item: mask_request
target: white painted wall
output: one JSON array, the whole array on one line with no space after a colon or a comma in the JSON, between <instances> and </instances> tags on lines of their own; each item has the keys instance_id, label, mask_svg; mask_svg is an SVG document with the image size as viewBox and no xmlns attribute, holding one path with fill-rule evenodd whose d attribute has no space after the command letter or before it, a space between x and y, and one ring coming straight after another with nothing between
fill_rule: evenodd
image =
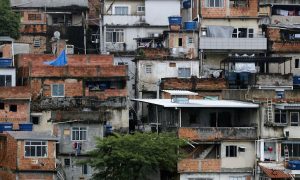
<instances>
[{"instance_id":1,"label":"white painted wall","mask_svg":"<svg viewBox=\"0 0 300 180\"><path fill-rule=\"evenodd\" d=\"M16 69L14 68L4 68L2 69L1 67L0 71L0 75L11 75L12 79L12 87L16 86Z\"/></svg>"},{"instance_id":2,"label":"white painted wall","mask_svg":"<svg viewBox=\"0 0 300 180\"><path fill-rule=\"evenodd\" d=\"M221 168L229 168L227 169L234 168L250 168L254 167L255 161L255 147L254 142L240 142L234 141L236 142L223 142L221 145L221 157L222 159L221 164ZM237 152L237 157L226 157L226 146L230 146L231 145L236 145L238 149L238 147L246 147L245 152Z\"/></svg>"},{"instance_id":3,"label":"white painted wall","mask_svg":"<svg viewBox=\"0 0 300 180\"><path fill-rule=\"evenodd\" d=\"M173 15L179 16L180 14L180 0L145 0L145 8L146 22L150 24L151 25L169 25L168 21L168 17L171 16L175 16Z\"/></svg>"},{"instance_id":4,"label":"white painted wall","mask_svg":"<svg viewBox=\"0 0 300 180\"><path fill-rule=\"evenodd\" d=\"M174 77L178 77L178 68L191 68L191 75L199 77L199 61L193 60L174 60L176 61L168 60L140 60L137 65L138 71L138 84L137 84L139 91L143 90L150 91L156 91L157 89L157 83L161 78ZM152 70L151 74L147 73L145 69L147 64L152 66ZM176 63L176 67L170 67L170 63Z\"/></svg>"},{"instance_id":5,"label":"white painted wall","mask_svg":"<svg viewBox=\"0 0 300 180\"><path fill-rule=\"evenodd\" d=\"M158 34L163 32L163 31L168 29L166 28L162 28L144 27L127 27L122 29L124 29L124 41L126 44L126 50L129 51L133 51L137 49L137 44L135 38L149 37L149 34L158 33ZM123 44L125 43L114 43L106 42L106 48L108 52L123 51L124 51L124 48Z\"/></svg>"}]
</instances>

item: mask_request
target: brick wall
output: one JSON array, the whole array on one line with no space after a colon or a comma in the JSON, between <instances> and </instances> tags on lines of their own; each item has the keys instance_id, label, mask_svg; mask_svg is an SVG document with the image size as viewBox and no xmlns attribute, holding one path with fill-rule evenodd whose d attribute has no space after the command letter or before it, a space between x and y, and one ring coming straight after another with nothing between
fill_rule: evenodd
<instances>
[{"instance_id":1,"label":"brick wall","mask_svg":"<svg viewBox=\"0 0 300 180\"><path fill-rule=\"evenodd\" d=\"M46 33L47 29L47 25L43 24L22 24L21 26L20 33L23 34L21 33L28 34L42 33Z\"/></svg>"},{"instance_id":2,"label":"brick wall","mask_svg":"<svg viewBox=\"0 0 300 180\"><path fill-rule=\"evenodd\" d=\"M178 171L179 173L186 172L192 173L201 172L221 172L221 160L219 159L202 159L204 160L196 159L184 159L178 162Z\"/></svg>"},{"instance_id":3,"label":"brick wall","mask_svg":"<svg viewBox=\"0 0 300 180\"><path fill-rule=\"evenodd\" d=\"M17 141L12 137L6 134L0 134L0 141L1 145L0 147L2 148L0 151L0 167L2 167L6 169L10 169L15 170L17 167Z\"/></svg>"},{"instance_id":4,"label":"brick wall","mask_svg":"<svg viewBox=\"0 0 300 180\"><path fill-rule=\"evenodd\" d=\"M19 176L19 180L34 180L38 179L47 180L53 180L54 178L54 174L52 173L19 173L18 178Z\"/></svg>"},{"instance_id":5,"label":"brick wall","mask_svg":"<svg viewBox=\"0 0 300 180\"><path fill-rule=\"evenodd\" d=\"M84 95L89 96L95 96L99 98L100 99L106 99L110 97L126 97L128 93L127 89L107 89L104 91L88 91L88 89L86 89L86 94Z\"/></svg>"},{"instance_id":6,"label":"brick wall","mask_svg":"<svg viewBox=\"0 0 300 180\"><path fill-rule=\"evenodd\" d=\"M55 170L55 150L56 146L54 141L48 141L48 156L45 158L26 158L25 156L24 145L24 141L18 141L18 157L17 155L18 161L18 169L21 170L47 170L52 171L50 170ZM38 160L38 164L32 163L36 160Z\"/></svg>"},{"instance_id":7,"label":"brick wall","mask_svg":"<svg viewBox=\"0 0 300 180\"><path fill-rule=\"evenodd\" d=\"M99 18L99 13L100 1L98 0L88 0L89 11L88 14L89 19L96 19ZM100 23L96 20L91 20L91 21L89 20L89 24L93 26L95 26L95 22L97 24Z\"/></svg>"},{"instance_id":8,"label":"brick wall","mask_svg":"<svg viewBox=\"0 0 300 180\"><path fill-rule=\"evenodd\" d=\"M279 28L268 28L266 32L266 37L268 38L269 44L270 45L269 48L272 52L291 53L296 53L300 52L300 42L286 41L282 40L281 37L281 33Z\"/></svg>"},{"instance_id":9,"label":"brick wall","mask_svg":"<svg viewBox=\"0 0 300 180\"><path fill-rule=\"evenodd\" d=\"M230 7L228 0L224 0L224 6L220 8L207 8L205 5L205 0L200 1L202 2L201 7L202 7L201 12L202 10L202 16L205 18L217 18L236 17L246 16L251 17L257 17L258 13L258 0L250 0L249 3L249 7Z\"/></svg>"},{"instance_id":10,"label":"brick wall","mask_svg":"<svg viewBox=\"0 0 300 180\"><path fill-rule=\"evenodd\" d=\"M13 123L13 128L17 130L19 128L18 124L21 123L29 122L29 102L22 102L18 101L14 102L10 102L4 101L4 109L0 109L0 122L9 122ZM17 112L14 112L10 111L10 106L12 105L17 105Z\"/></svg>"},{"instance_id":11,"label":"brick wall","mask_svg":"<svg viewBox=\"0 0 300 180\"><path fill-rule=\"evenodd\" d=\"M11 172L6 171L4 170L0 170L0 180L16 180L16 175Z\"/></svg>"},{"instance_id":12,"label":"brick wall","mask_svg":"<svg viewBox=\"0 0 300 180\"><path fill-rule=\"evenodd\" d=\"M68 61L68 65L81 66L81 67L85 65L92 65L97 66L95 65L104 66L112 66L113 64L113 56L111 55L67 55ZM20 54L22 55L18 55L16 60L17 60L18 67L29 66L29 62L31 62L32 66L49 66L42 64L46 61L54 60L56 58L54 55L48 54L38 54L40 55L34 54Z\"/></svg>"},{"instance_id":13,"label":"brick wall","mask_svg":"<svg viewBox=\"0 0 300 180\"><path fill-rule=\"evenodd\" d=\"M43 83L43 84L41 83L43 89L42 92L43 96L50 97L51 97L51 84L64 84L65 86L65 96L68 97L79 96L83 96L83 91L82 80L71 79L61 80L63 79L58 80L46 79ZM39 90L35 88L34 92L36 92ZM42 87L34 87L40 89ZM37 84L36 81L37 81L36 79L34 83Z\"/></svg>"},{"instance_id":14,"label":"brick wall","mask_svg":"<svg viewBox=\"0 0 300 180\"><path fill-rule=\"evenodd\" d=\"M170 52L169 54L169 49L152 48L140 48L139 51L143 53L145 58L161 58L169 56Z\"/></svg>"},{"instance_id":15,"label":"brick wall","mask_svg":"<svg viewBox=\"0 0 300 180\"><path fill-rule=\"evenodd\" d=\"M2 50L3 53L3 57L6 58L11 58L12 56L11 49L11 45L9 44L5 44Z\"/></svg>"},{"instance_id":16,"label":"brick wall","mask_svg":"<svg viewBox=\"0 0 300 180\"><path fill-rule=\"evenodd\" d=\"M36 35L21 35L21 37L17 40L15 41L18 43L24 43L29 44L30 48L28 49L30 49L30 53L35 54L41 54L45 52L46 50L46 36ZM34 47L34 40L40 40L40 47Z\"/></svg>"}]
</instances>

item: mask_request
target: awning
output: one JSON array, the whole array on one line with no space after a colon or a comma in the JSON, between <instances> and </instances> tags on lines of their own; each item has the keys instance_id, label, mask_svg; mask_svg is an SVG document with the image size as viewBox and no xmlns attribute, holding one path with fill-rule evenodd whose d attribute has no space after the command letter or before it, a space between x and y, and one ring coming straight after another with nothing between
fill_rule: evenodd
<instances>
[{"instance_id":1,"label":"awning","mask_svg":"<svg viewBox=\"0 0 300 180\"><path fill-rule=\"evenodd\" d=\"M229 100L207 100L191 99L190 98L189 103L179 103L171 102L171 99L131 99L134 101L147 103L161 106L165 107L192 108L259 108L259 106L258 104L246 102Z\"/></svg>"},{"instance_id":2,"label":"awning","mask_svg":"<svg viewBox=\"0 0 300 180\"><path fill-rule=\"evenodd\" d=\"M276 104L275 107L276 109L287 110L285 109L294 110L300 110L300 104L290 104L287 103L283 104Z\"/></svg>"}]
</instances>

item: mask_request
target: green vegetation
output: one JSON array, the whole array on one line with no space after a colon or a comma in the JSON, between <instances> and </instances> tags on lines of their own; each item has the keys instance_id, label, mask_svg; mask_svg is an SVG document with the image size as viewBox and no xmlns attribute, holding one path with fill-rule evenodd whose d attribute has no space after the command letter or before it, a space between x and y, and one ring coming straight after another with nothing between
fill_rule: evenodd
<instances>
[{"instance_id":1,"label":"green vegetation","mask_svg":"<svg viewBox=\"0 0 300 180\"><path fill-rule=\"evenodd\" d=\"M20 28L20 15L12 11L10 7L9 0L1 0L0 3L0 36L9 36L16 39L19 38L20 34L19 30Z\"/></svg>"},{"instance_id":2,"label":"green vegetation","mask_svg":"<svg viewBox=\"0 0 300 180\"><path fill-rule=\"evenodd\" d=\"M177 162L183 156L177 148L184 146L185 142L177 137L175 134L169 133L162 133L158 134L150 133L137 133L133 135L116 135L101 139L97 139L96 149L89 153L90 159L84 162L90 165L98 171L93 175L94 179L119 180L128 180L147 179L147 176L155 174L160 170L161 171L172 173L176 172Z\"/></svg>"}]
</instances>

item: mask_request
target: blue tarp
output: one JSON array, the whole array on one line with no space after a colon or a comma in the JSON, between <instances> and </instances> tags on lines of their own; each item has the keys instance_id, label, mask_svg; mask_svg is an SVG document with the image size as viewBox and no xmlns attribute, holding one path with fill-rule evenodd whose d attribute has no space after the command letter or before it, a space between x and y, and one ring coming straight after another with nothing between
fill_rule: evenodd
<instances>
[{"instance_id":1,"label":"blue tarp","mask_svg":"<svg viewBox=\"0 0 300 180\"><path fill-rule=\"evenodd\" d=\"M55 59L51 61L45 62L43 63L45 64L53 66L63 66L67 64L67 58L65 50L63 50L59 56Z\"/></svg>"}]
</instances>

